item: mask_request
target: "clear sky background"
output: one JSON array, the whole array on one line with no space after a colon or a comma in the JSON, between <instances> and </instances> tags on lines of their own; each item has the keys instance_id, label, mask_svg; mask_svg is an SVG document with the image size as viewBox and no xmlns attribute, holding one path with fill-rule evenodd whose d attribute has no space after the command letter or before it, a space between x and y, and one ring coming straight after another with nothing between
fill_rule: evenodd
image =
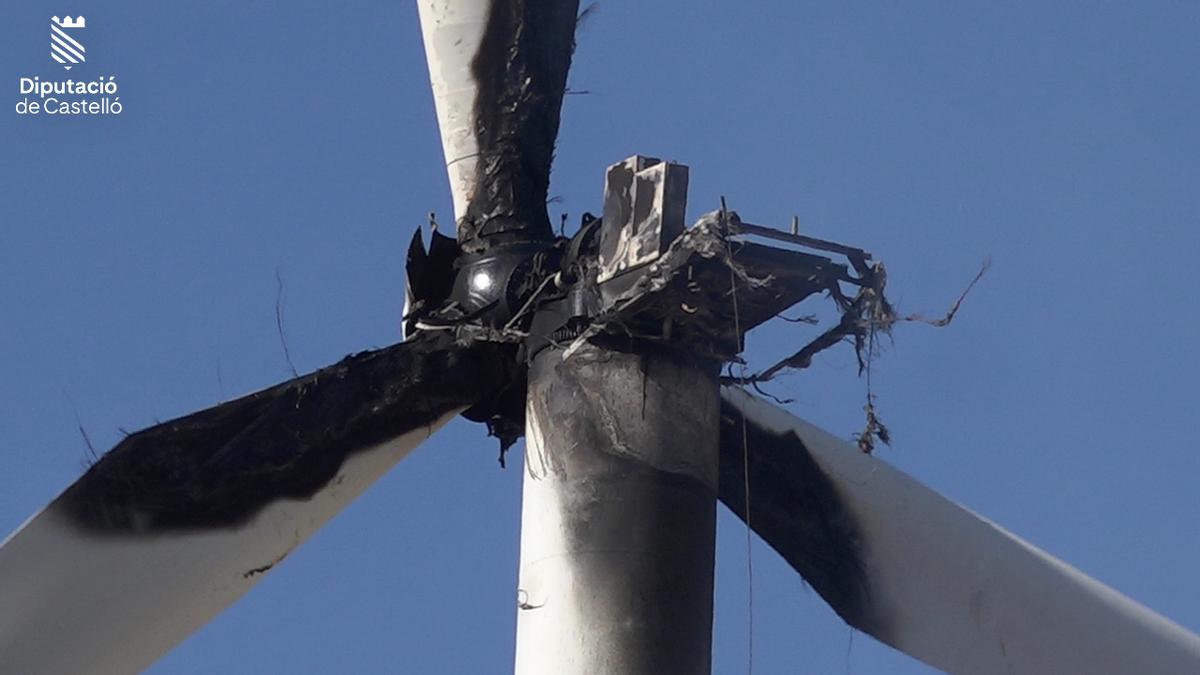
<instances>
[{"instance_id":1,"label":"clear sky background","mask_svg":"<svg viewBox=\"0 0 1200 675\"><path fill-rule=\"evenodd\" d=\"M690 215L713 209L722 195L749 221L785 227L795 213L807 233L865 247L888 265L893 298L903 311L939 314L990 255L994 265L949 329L902 325L874 373L879 407L896 440L879 454L923 481L1195 631L1200 628L1196 407L1200 336L1195 267L1200 247L1200 4L1184 2L650 2L605 0L580 34L553 180L551 214L599 211L604 166L638 152L691 165ZM0 499L1 537L77 478L88 455L76 419L101 449L130 431L278 382L290 375L275 324L276 270L283 281L287 345L301 372L398 340L406 242L431 209L449 222L451 210L414 2L148 2L19 0L0 8ZM521 468L500 469L481 429L459 420L398 467L230 609L157 664L156 673L366 672L501 673L512 670ZM753 547L756 673L922 673L928 669L849 630L761 541ZM34 118L15 114L18 76L65 77L48 55L48 17L83 13L90 59L71 76L116 75L125 112L118 117ZM847 438L862 425L863 384L845 347L772 387L794 412ZM746 672L748 583L743 525L723 511L719 529L714 673ZM786 323L762 328L751 342L751 362L760 366L806 342L816 329Z\"/></svg>"}]
</instances>

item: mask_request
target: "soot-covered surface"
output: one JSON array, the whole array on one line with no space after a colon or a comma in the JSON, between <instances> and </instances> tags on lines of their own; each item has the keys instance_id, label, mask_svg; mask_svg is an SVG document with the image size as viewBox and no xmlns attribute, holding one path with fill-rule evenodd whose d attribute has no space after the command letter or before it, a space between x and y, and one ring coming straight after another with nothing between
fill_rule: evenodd
<instances>
[{"instance_id":1,"label":"soot-covered surface","mask_svg":"<svg viewBox=\"0 0 1200 675\"><path fill-rule=\"evenodd\" d=\"M720 500L742 519L746 519L745 464L749 465L751 527L754 531L783 557L831 606L850 625L873 635L880 635L884 628L881 618L872 611L866 574L862 557L860 529L829 478L819 467L802 441L794 432L778 433L758 426L725 400L721 404L719 491Z\"/></svg>"},{"instance_id":2,"label":"soot-covered surface","mask_svg":"<svg viewBox=\"0 0 1200 675\"><path fill-rule=\"evenodd\" d=\"M487 249L487 236L508 232L515 239L547 240L553 237L545 206L562 102L574 46L574 37L578 0L492 0L486 29L471 66L478 87L473 116L478 151L477 184L457 233L459 241L469 253Z\"/></svg>"},{"instance_id":3,"label":"soot-covered surface","mask_svg":"<svg viewBox=\"0 0 1200 675\"><path fill-rule=\"evenodd\" d=\"M431 423L453 411L486 399L511 381L518 369L514 348L485 342L464 348L444 338L422 335L411 341L350 356L335 365L230 402L134 433L116 445L51 505L51 509L66 513L77 526L99 534L150 534L164 531L232 527L247 521L272 501L310 497L333 479L348 456Z\"/></svg>"}]
</instances>

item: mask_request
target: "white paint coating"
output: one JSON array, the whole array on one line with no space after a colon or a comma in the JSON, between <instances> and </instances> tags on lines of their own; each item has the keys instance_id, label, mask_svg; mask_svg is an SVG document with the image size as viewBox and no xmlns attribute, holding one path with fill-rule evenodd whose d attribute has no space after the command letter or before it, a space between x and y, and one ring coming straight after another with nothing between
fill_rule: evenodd
<instances>
[{"instance_id":1,"label":"white paint coating","mask_svg":"<svg viewBox=\"0 0 1200 675\"><path fill-rule=\"evenodd\" d=\"M593 660L587 650L596 649L598 645L581 641L586 635L586 617L572 600L583 594L575 580L574 569L563 557L568 534L561 517L566 510L559 501L569 493L559 489L548 466L547 448L542 430L547 422L538 418L537 406L529 405L526 409L526 455L523 481L518 592L518 616L515 665L514 672L526 675L555 673L559 665L575 656L585 662Z\"/></svg>"},{"instance_id":2,"label":"white paint coating","mask_svg":"<svg viewBox=\"0 0 1200 675\"><path fill-rule=\"evenodd\" d=\"M861 527L872 603L888 623L886 641L892 646L938 668L954 673L1086 674L1091 675L1143 673L1193 675L1200 672L1200 637L1115 591L928 488L879 459L862 453L854 446L736 388L723 388L724 400L742 409L751 423L778 432L795 432L830 478Z\"/></svg>"},{"instance_id":3,"label":"white paint coating","mask_svg":"<svg viewBox=\"0 0 1200 675\"><path fill-rule=\"evenodd\" d=\"M517 631L515 672L529 675L553 672L553 664L561 662L562 649L584 647L580 645L567 645L565 640L555 639L575 635L574 629L584 625L584 617L574 603L550 603L550 598L574 598L578 593L572 567L563 563L562 551L566 533L562 519L563 509L559 502L563 493L550 483L551 475L547 463L545 441L541 432L544 422L539 420L534 406L527 406L525 472L523 483L520 540L520 563L517 601L519 610ZM548 606L553 609L554 615L541 611Z\"/></svg>"},{"instance_id":4,"label":"white paint coating","mask_svg":"<svg viewBox=\"0 0 1200 675\"><path fill-rule=\"evenodd\" d=\"M73 673L129 673L141 671L252 588L264 574L250 572L279 562L401 459L461 411L455 411L427 426L348 457L335 479L309 500L273 502L248 523L236 528L142 537L86 535L50 509L37 514L0 546L0 672L26 675Z\"/></svg>"},{"instance_id":5,"label":"white paint coating","mask_svg":"<svg viewBox=\"0 0 1200 675\"><path fill-rule=\"evenodd\" d=\"M489 0L417 0L420 20L444 154L453 199L456 224L462 218L475 188L475 170L478 148L474 133L474 102L477 88L470 67L482 39L488 16Z\"/></svg>"}]
</instances>

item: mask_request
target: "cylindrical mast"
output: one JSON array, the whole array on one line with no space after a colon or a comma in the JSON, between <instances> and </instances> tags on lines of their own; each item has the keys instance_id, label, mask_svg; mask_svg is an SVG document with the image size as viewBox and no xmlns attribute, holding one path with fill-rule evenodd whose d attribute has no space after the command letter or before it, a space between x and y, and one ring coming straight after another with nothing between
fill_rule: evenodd
<instances>
[{"instance_id":1,"label":"cylindrical mast","mask_svg":"<svg viewBox=\"0 0 1200 675\"><path fill-rule=\"evenodd\" d=\"M518 602L516 672L521 675L706 673L710 672L716 496L718 396L715 368L698 366L670 353L626 353L589 345L564 360L562 350L546 350L536 358L530 372Z\"/></svg>"}]
</instances>

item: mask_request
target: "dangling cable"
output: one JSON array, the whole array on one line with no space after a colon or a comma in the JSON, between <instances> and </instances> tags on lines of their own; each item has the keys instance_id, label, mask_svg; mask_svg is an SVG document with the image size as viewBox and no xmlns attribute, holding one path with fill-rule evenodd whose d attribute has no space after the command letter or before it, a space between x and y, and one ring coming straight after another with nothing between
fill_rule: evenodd
<instances>
[{"instance_id":1,"label":"dangling cable","mask_svg":"<svg viewBox=\"0 0 1200 675\"><path fill-rule=\"evenodd\" d=\"M741 412L741 426L743 449L744 508L746 529L746 551L748 590L748 650L747 673L752 675L754 656L754 593L753 570L751 513L748 439L747 423L744 408ZM735 334L741 340L740 317L737 296L737 282L733 264L733 250L728 238L726 236L727 262L729 266L731 286L730 290L732 303ZM725 198L721 197L721 219L723 228L727 227L727 210ZM739 364L740 371L739 382L743 387L746 381L745 362Z\"/></svg>"}]
</instances>

